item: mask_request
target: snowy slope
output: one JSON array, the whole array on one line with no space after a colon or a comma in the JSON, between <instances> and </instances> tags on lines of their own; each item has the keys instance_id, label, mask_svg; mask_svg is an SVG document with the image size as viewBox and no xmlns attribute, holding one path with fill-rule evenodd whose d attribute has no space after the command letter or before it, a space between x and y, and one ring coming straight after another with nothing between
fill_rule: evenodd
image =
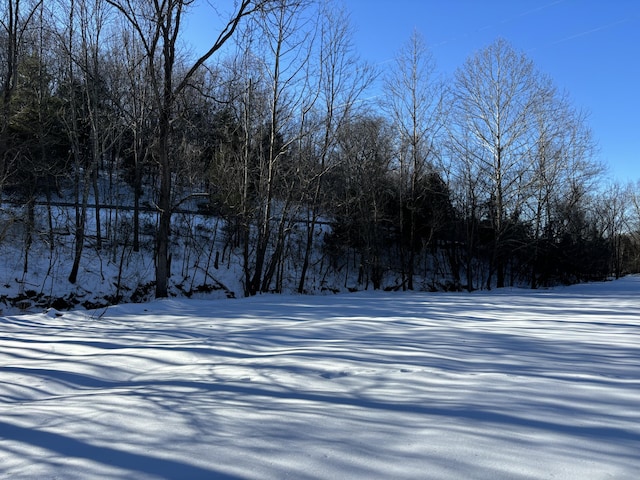
<instances>
[{"instance_id":1,"label":"snowy slope","mask_svg":"<svg viewBox=\"0 0 640 480\"><path fill-rule=\"evenodd\" d=\"M542 291L510 290L469 294L375 293L329 296L267 296L238 300L166 300L94 311L36 314L0 318L0 479L396 479L634 479L640 469L640 277L629 277L619 281Z\"/></svg>"}]
</instances>

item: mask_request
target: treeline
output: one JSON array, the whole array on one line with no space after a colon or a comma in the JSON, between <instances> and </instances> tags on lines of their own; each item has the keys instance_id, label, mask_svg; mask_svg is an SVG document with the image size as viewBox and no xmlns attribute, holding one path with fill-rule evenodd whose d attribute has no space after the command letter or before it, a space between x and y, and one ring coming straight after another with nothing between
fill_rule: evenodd
<instances>
[{"instance_id":1,"label":"treeline","mask_svg":"<svg viewBox=\"0 0 640 480\"><path fill-rule=\"evenodd\" d=\"M60 242L52 211L57 200L74 203L70 224L74 253L68 281L75 284L90 234L92 248L144 250L141 209L151 206L159 213L153 234L156 297L166 296L170 290L172 253L183 232L172 227L173 213L187 205L196 205L213 220L224 220L224 246L240 257L245 295L292 288L302 293L324 287L321 281L308 279L321 262L324 274L344 279L344 288L473 289L519 285L540 286L583 281L638 271L638 202L633 188L606 185L586 116L526 57L502 39L471 55L451 79L442 77L421 37L414 33L385 72L361 62L351 42L348 14L332 2L299 0L243 0L229 13L204 8L219 27L202 57L194 56L184 40L185 21L193 2L184 0L9 0L4 4L0 34L0 186L2 199L22 202L20 213L4 204L1 241L9 241L9 230L21 227L26 273L34 235L44 230L51 253ZM112 205L121 191L131 192L121 205L133 211L133 216L104 220L103 205ZM46 199L48 221L36 221L36 203Z\"/></svg>"}]
</instances>

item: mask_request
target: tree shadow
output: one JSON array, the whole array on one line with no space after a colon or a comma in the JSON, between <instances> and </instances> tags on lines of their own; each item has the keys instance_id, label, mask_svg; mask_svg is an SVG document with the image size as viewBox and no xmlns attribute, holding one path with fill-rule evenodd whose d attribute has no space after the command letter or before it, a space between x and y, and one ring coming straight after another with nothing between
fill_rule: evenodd
<instances>
[{"instance_id":1,"label":"tree shadow","mask_svg":"<svg viewBox=\"0 0 640 480\"><path fill-rule=\"evenodd\" d=\"M480 471L472 458L455 464L449 456L425 445L434 438L466 438L472 447L494 440L507 449L522 442L531 451L546 449L545 438L560 438L569 463L571 456L596 459L628 471L639 466L640 432L634 407L640 399L640 342L636 342L640 321L605 304L605 319L570 310L577 300L564 293L553 298L553 306L564 315L556 317L534 309L550 305L539 295L510 293L494 295L362 294L315 298L266 296L246 301L218 302L194 301L158 302L148 306L124 306L110 309L100 321L85 322L78 313L51 320L53 329L40 317L10 318L0 324L0 460L43 449L63 457L80 459L131 472L132 477L146 475L160 478L255 478L267 470L273 477L292 472L299 478L323 478L307 469L311 462L322 472L353 478L380 478L380 468L399 459L412 465L439 465L444 470L457 468L460 477ZM494 463L481 468L486 477L512 479ZM186 456L191 448L198 454L209 444L214 457L197 462ZM319 446L335 456L331 467L324 466ZM405 438L425 443L421 449L407 450ZM597 304L599 298L584 296L583 304ZM145 428L146 419L158 420L161 425ZM174 441L182 445L167 457ZM46 461L33 453L30 462ZM233 470L228 462L245 463ZM76 421L74 428L61 424Z\"/></svg>"},{"instance_id":2,"label":"tree shadow","mask_svg":"<svg viewBox=\"0 0 640 480\"><path fill-rule=\"evenodd\" d=\"M237 480L241 478L207 468L202 468L189 463L172 460L152 455L142 455L111 447L97 446L63 435L38 429L23 427L0 420L0 438L19 442L48 450L62 456L67 457L87 459L131 472L137 474L153 475L159 478L170 479L206 479Z\"/></svg>"}]
</instances>

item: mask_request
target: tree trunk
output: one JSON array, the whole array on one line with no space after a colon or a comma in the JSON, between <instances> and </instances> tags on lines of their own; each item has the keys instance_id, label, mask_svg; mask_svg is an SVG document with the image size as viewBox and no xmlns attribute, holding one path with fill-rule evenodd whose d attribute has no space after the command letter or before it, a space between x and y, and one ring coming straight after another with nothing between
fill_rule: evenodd
<instances>
[{"instance_id":1,"label":"tree trunk","mask_svg":"<svg viewBox=\"0 0 640 480\"><path fill-rule=\"evenodd\" d=\"M166 111L161 114L158 141L158 157L160 165L160 188L158 202L159 215L160 215L156 240L156 298L163 298L168 296L168 287L170 267L169 243L170 239L171 215L171 169L168 149L170 129L169 123L170 113Z\"/></svg>"},{"instance_id":2,"label":"tree trunk","mask_svg":"<svg viewBox=\"0 0 640 480\"><path fill-rule=\"evenodd\" d=\"M82 197L76 196L76 203L75 208L76 212L75 225L75 237L74 258L70 274L67 280L74 285L76 282L85 242L85 229L87 212L90 181L90 173L85 172L82 193ZM78 195L81 192L77 191Z\"/></svg>"},{"instance_id":3,"label":"tree trunk","mask_svg":"<svg viewBox=\"0 0 640 480\"><path fill-rule=\"evenodd\" d=\"M316 220L316 216L313 211L311 214L311 219L308 219L307 226L307 231L305 249L302 267L297 291L301 294L305 293L305 285L307 272L310 264L310 259L313 247L315 230Z\"/></svg>"}]
</instances>

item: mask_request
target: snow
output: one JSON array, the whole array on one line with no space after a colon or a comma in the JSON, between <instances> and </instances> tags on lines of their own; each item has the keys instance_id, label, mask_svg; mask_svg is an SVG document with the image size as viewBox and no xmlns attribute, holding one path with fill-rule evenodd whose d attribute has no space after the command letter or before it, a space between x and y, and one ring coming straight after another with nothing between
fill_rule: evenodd
<instances>
[{"instance_id":1,"label":"snow","mask_svg":"<svg viewBox=\"0 0 640 480\"><path fill-rule=\"evenodd\" d=\"M536 291L511 289L469 294L364 292L331 296L262 296L238 300L197 300L175 299L116 306L94 311L47 312L0 317L0 479L391 479L633 479L640 468L640 277L628 277L618 281Z\"/></svg>"}]
</instances>

